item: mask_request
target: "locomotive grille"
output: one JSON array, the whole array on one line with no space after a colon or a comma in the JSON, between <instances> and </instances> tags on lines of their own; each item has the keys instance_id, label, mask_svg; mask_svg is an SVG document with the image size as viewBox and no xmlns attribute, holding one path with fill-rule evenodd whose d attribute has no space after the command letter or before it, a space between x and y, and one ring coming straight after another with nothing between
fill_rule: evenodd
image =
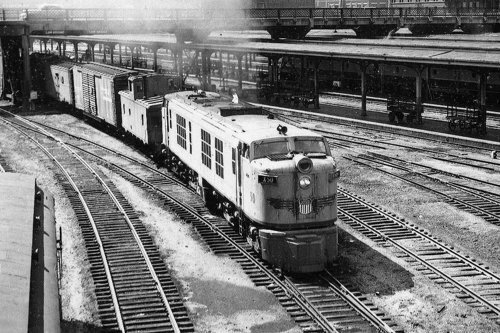
<instances>
[{"instance_id":1,"label":"locomotive grille","mask_svg":"<svg viewBox=\"0 0 500 333\"><path fill-rule=\"evenodd\" d=\"M311 199L308 199L304 200L299 200L298 205L298 210L300 214L305 215L310 214L313 210L313 204Z\"/></svg>"},{"instance_id":2,"label":"locomotive grille","mask_svg":"<svg viewBox=\"0 0 500 333\"><path fill-rule=\"evenodd\" d=\"M268 199L269 204L276 209L286 209L292 211L295 216L299 214L306 215L312 213L319 213L324 207L333 205L335 202L336 194L332 194L334 195L324 197L316 198L310 198L299 200L285 200L274 198Z\"/></svg>"}]
</instances>

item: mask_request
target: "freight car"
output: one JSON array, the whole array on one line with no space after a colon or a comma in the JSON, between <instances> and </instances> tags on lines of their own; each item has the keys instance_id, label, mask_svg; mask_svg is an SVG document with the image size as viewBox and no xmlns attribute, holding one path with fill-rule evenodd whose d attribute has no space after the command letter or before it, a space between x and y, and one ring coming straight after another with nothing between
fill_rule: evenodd
<instances>
[{"instance_id":1,"label":"freight car","mask_svg":"<svg viewBox=\"0 0 500 333\"><path fill-rule=\"evenodd\" d=\"M127 89L128 85L128 77L138 72L126 69L97 63L78 63L72 68L74 87L74 93L75 107L87 116L111 126L115 128L121 128L120 98L119 91Z\"/></svg>"},{"instance_id":2,"label":"freight car","mask_svg":"<svg viewBox=\"0 0 500 333\"><path fill-rule=\"evenodd\" d=\"M49 71L48 75L51 79L46 78L45 83L45 90L47 95L60 102L66 103L73 106L73 94L74 88L73 84L72 69L75 64L72 62L64 61L49 65Z\"/></svg>"},{"instance_id":3,"label":"freight car","mask_svg":"<svg viewBox=\"0 0 500 333\"><path fill-rule=\"evenodd\" d=\"M313 132L292 126L288 128L262 109L245 104L236 104L216 93L185 91L166 95L162 115L163 140L166 164L197 190L209 207L222 214L261 256L265 260L285 271L300 273L321 271L337 258L337 231L335 223L337 218L336 199L338 171L328 145L323 137Z\"/></svg>"},{"instance_id":4,"label":"freight car","mask_svg":"<svg viewBox=\"0 0 500 333\"><path fill-rule=\"evenodd\" d=\"M162 141L161 122L161 109L163 102L164 93L180 90L181 83L179 77L172 77L164 75L154 74L147 75L136 75L128 77L128 90L123 90L119 92L121 97L122 123L122 128L137 145L141 146L149 153L155 154L159 152L159 148Z\"/></svg>"}]
</instances>

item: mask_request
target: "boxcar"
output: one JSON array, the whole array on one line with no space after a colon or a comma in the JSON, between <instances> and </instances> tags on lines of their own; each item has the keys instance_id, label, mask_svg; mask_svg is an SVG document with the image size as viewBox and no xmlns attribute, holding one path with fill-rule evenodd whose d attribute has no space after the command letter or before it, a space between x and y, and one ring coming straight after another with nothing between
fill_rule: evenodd
<instances>
[{"instance_id":1,"label":"boxcar","mask_svg":"<svg viewBox=\"0 0 500 333\"><path fill-rule=\"evenodd\" d=\"M87 115L93 118L118 128L121 126L121 117L120 98L119 91L127 89L128 85L128 77L137 73L131 70L97 63L86 63L84 64L77 64L72 68L73 73L75 96L75 107L81 110Z\"/></svg>"},{"instance_id":2,"label":"boxcar","mask_svg":"<svg viewBox=\"0 0 500 333\"><path fill-rule=\"evenodd\" d=\"M72 73L71 69L75 64L71 62L66 61L50 65L50 70L51 80L45 80L46 90L48 95L56 100L67 103L73 106L73 84Z\"/></svg>"}]
</instances>

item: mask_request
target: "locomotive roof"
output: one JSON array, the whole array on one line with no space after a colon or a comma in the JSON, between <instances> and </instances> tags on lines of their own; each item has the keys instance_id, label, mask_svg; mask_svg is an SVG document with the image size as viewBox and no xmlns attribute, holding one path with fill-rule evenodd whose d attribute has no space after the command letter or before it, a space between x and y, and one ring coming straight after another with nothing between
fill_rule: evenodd
<instances>
[{"instance_id":1,"label":"locomotive roof","mask_svg":"<svg viewBox=\"0 0 500 333\"><path fill-rule=\"evenodd\" d=\"M236 104L231 103L230 98L211 92L195 93L187 91L184 91L166 95L166 98L171 101L176 101L190 107L185 108L193 113L201 113L201 115L208 118L207 120L216 126L222 125L235 134L239 139L248 144L254 141L258 140L285 137L276 130L279 125L286 126L288 130L286 136L297 136L320 137L322 136L306 129L299 128L269 116L270 112L262 108L243 102Z\"/></svg>"},{"instance_id":2,"label":"locomotive roof","mask_svg":"<svg viewBox=\"0 0 500 333\"><path fill-rule=\"evenodd\" d=\"M118 67L111 66L104 64L89 62L91 63L75 64L76 67L79 67L89 71L91 71L98 74L105 75L113 77L124 75L129 76L127 75L137 74L137 72L131 70Z\"/></svg>"}]
</instances>

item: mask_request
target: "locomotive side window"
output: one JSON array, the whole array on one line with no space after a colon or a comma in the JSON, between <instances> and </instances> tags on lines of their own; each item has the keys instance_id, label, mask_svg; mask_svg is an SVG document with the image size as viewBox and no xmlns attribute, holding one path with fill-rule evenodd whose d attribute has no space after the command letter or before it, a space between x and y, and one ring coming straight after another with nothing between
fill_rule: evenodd
<instances>
[{"instance_id":1,"label":"locomotive side window","mask_svg":"<svg viewBox=\"0 0 500 333\"><path fill-rule=\"evenodd\" d=\"M125 109L126 111L125 104L123 104L123 109L122 107L123 111L123 114L125 114Z\"/></svg>"},{"instance_id":2,"label":"locomotive side window","mask_svg":"<svg viewBox=\"0 0 500 333\"><path fill-rule=\"evenodd\" d=\"M189 123L189 140L190 154L192 154L192 126L190 121Z\"/></svg>"},{"instance_id":3,"label":"locomotive side window","mask_svg":"<svg viewBox=\"0 0 500 333\"><path fill-rule=\"evenodd\" d=\"M178 115L176 115L177 127L177 142L182 148L186 149L186 119Z\"/></svg>"},{"instance_id":4,"label":"locomotive side window","mask_svg":"<svg viewBox=\"0 0 500 333\"><path fill-rule=\"evenodd\" d=\"M201 141L202 149L202 163L210 169L211 169L211 135L202 129L201 131L201 135L202 143Z\"/></svg>"},{"instance_id":5,"label":"locomotive side window","mask_svg":"<svg viewBox=\"0 0 500 333\"><path fill-rule=\"evenodd\" d=\"M232 148L232 170L233 174L236 174L236 149L234 148Z\"/></svg>"},{"instance_id":6,"label":"locomotive side window","mask_svg":"<svg viewBox=\"0 0 500 333\"><path fill-rule=\"evenodd\" d=\"M216 174L222 178L224 178L224 173L223 152L223 142L215 137L215 158Z\"/></svg>"},{"instance_id":7,"label":"locomotive side window","mask_svg":"<svg viewBox=\"0 0 500 333\"><path fill-rule=\"evenodd\" d=\"M172 128L172 112L170 108L169 110L169 124L171 130Z\"/></svg>"}]
</instances>

